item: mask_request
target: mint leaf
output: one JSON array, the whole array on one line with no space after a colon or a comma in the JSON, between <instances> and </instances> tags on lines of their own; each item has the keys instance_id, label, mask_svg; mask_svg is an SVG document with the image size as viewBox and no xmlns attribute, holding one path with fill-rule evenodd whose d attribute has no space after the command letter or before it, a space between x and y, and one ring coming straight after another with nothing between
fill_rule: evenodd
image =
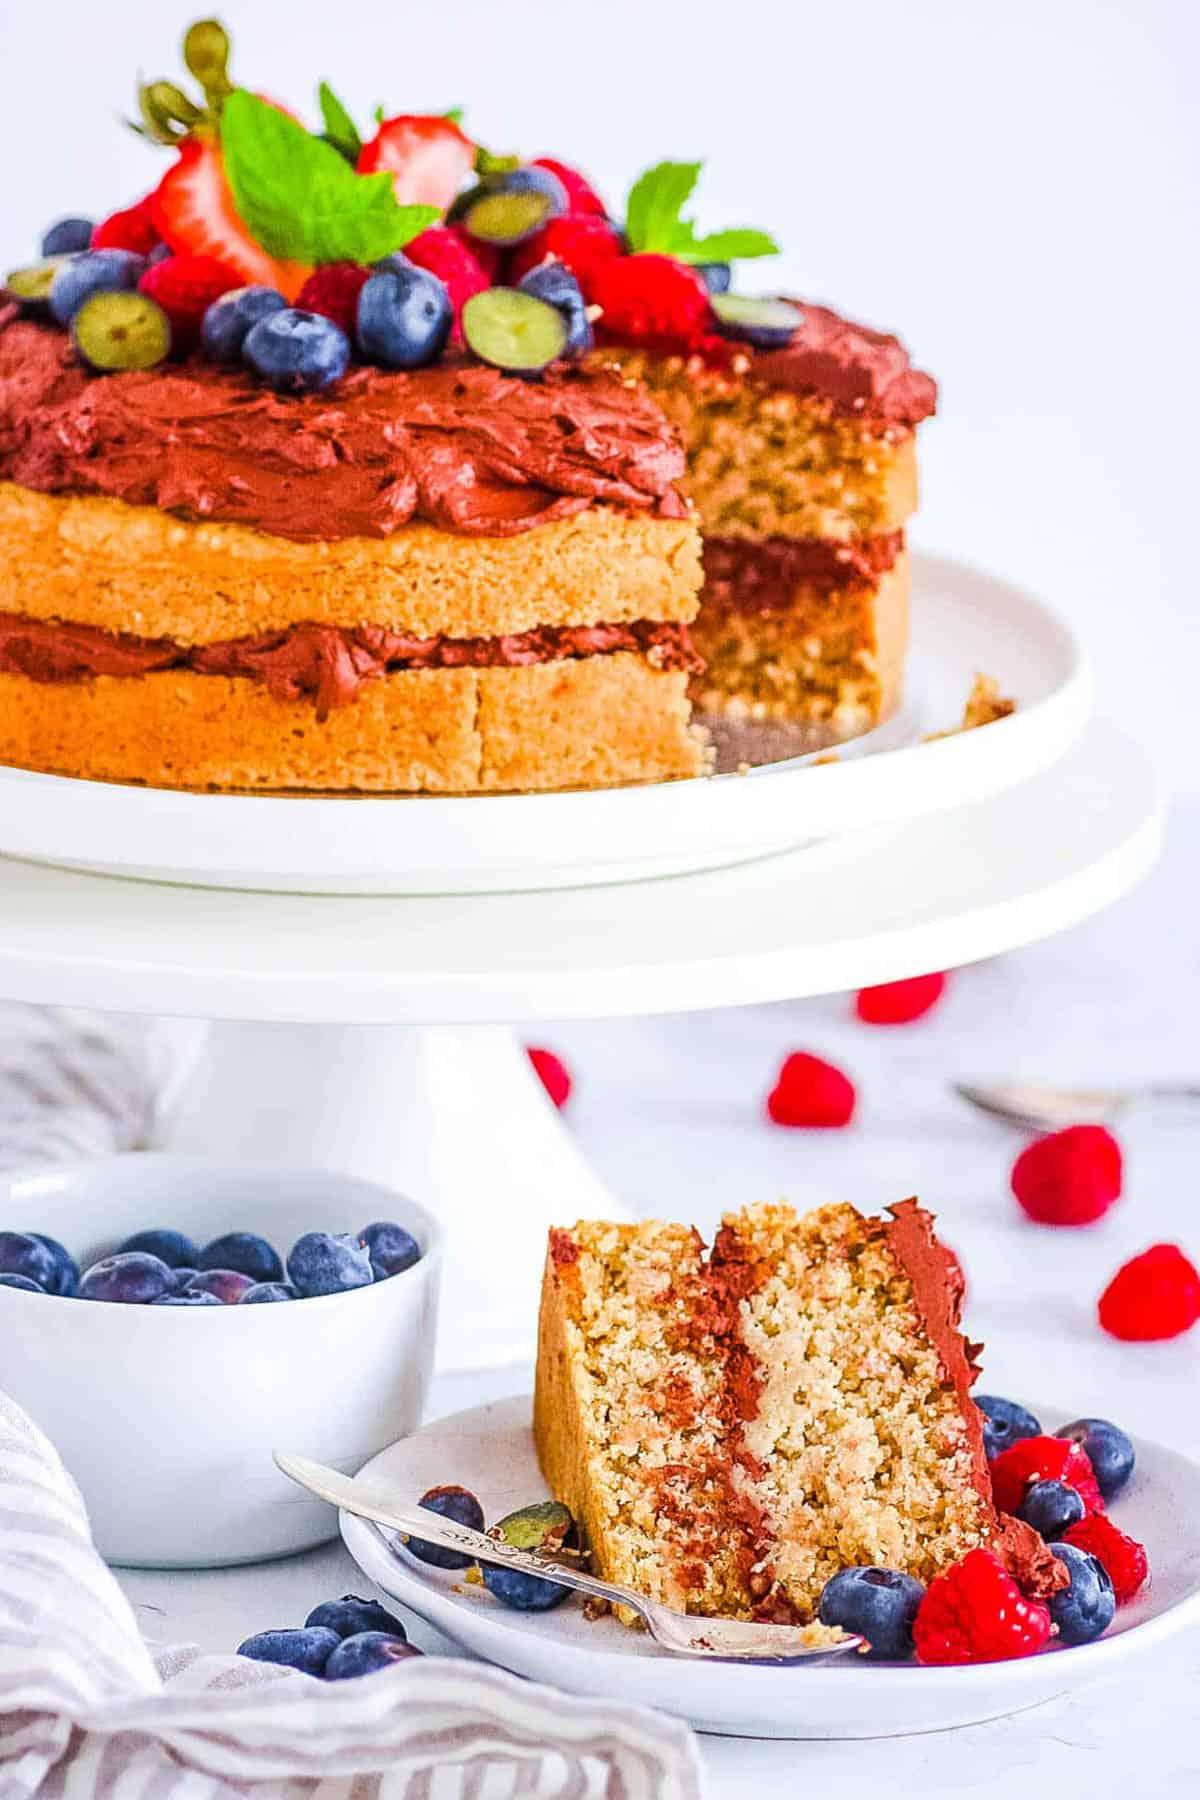
<instances>
[{"instance_id":1,"label":"mint leaf","mask_svg":"<svg viewBox=\"0 0 1200 1800\"><path fill-rule=\"evenodd\" d=\"M675 252L683 260L691 262L723 262L779 254L779 245L767 234L753 229L733 229L693 239L688 249Z\"/></svg>"},{"instance_id":2,"label":"mint leaf","mask_svg":"<svg viewBox=\"0 0 1200 1800\"><path fill-rule=\"evenodd\" d=\"M399 206L390 174L358 175L331 144L324 143L282 112L243 89L235 89L225 101L220 128L224 169L238 214L255 240L274 257L314 264L345 260L369 264L395 251L441 216L434 206Z\"/></svg>"},{"instance_id":3,"label":"mint leaf","mask_svg":"<svg viewBox=\"0 0 1200 1800\"><path fill-rule=\"evenodd\" d=\"M714 262L776 254L779 247L769 235L755 230L737 229L699 236L691 220L681 214L695 187L703 164L663 162L645 171L631 189L627 204L625 231L632 251L661 253L689 263Z\"/></svg>"},{"instance_id":4,"label":"mint leaf","mask_svg":"<svg viewBox=\"0 0 1200 1800\"><path fill-rule=\"evenodd\" d=\"M446 110L442 116L452 123L461 126L464 115L464 107L458 106Z\"/></svg>"},{"instance_id":5,"label":"mint leaf","mask_svg":"<svg viewBox=\"0 0 1200 1800\"><path fill-rule=\"evenodd\" d=\"M343 156L353 162L357 160L362 148L362 142L358 131L346 108L334 93L327 82L321 81L319 89L319 101L326 137Z\"/></svg>"}]
</instances>

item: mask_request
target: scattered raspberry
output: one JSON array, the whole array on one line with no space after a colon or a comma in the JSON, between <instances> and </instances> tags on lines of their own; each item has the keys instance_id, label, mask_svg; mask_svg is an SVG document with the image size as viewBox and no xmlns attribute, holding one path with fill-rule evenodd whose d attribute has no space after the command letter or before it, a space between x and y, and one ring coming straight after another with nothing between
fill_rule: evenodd
<instances>
[{"instance_id":1,"label":"scattered raspberry","mask_svg":"<svg viewBox=\"0 0 1200 1800\"><path fill-rule=\"evenodd\" d=\"M1011 1189L1025 1213L1038 1223L1078 1227L1100 1219L1120 1195L1122 1187L1122 1153L1115 1139L1102 1125L1079 1125L1037 1139L1018 1156L1011 1172Z\"/></svg>"},{"instance_id":2,"label":"scattered raspberry","mask_svg":"<svg viewBox=\"0 0 1200 1800\"><path fill-rule=\"evenodd\" d=\"M352 262L340 261L323 265L315 270L305 281L296 298L296 308L317 313L337 324L353 342L359 294L372 272L369 268Z\"/></svg>"},{"instance_id":3,"label":"scattered raspberry","mask_svg":"<svg viewBox=\"0 0 1200 1800\"><path fill-rule=\"evenodd\" d=\"M1093 1515L1073 1525L1065 1532L1063 1540L1096 1557L1109 1574L1118 1603L1124 1603L1136 1594L1149 1576L1147 1552L1140 1543L1119 1530L1107 1516Z\"/></svg>"},{"instance_id":4,"label":"scattered raspberry","mask_svg":"<svg viewBox=\"0 0 1200 1800\"><path fill-rule=\"evenodd\" d=\"M907 1024L921 1018L934 1007L944 992L948 979L945 973L932 973L862 989L857 996L854 1008L860 1021L875 1025Z\"/></svg>"},{"instance_id":5,"label":"scattered raspberry","mask_svg":"<svg viewBox=\"0 0 1200 1800\"><path fill-rule=\"evenodd\" d=\"M1177 1245L1159 1243L1121 1266L1102 1294L1097 1307L1100 1324L1110 1334L1125 1341L1152 1341L1170 1339L1191 1329L1200 1317L1200 1272Z\"/></svg>"},{"instance_id":6,"label":"scattered raspberry","mask_svg":"<svg viewBox=\"0 0 1200 1800\"><path fill-rule=\"evenodd\" d=\"M592 299L592 288L599 271L622 256L622 242L615 228L605 220L592 216L571 213L552 220L539 231L511 251L506 266L506 280L515 286L524 275L551 256L563 262L575 275L586 298Z\"/></svg>"},{"instance_id":7,"label":"scattered raspberry","mask_svg":"<svg viewBox=\"0 0 1200 1800\"><path fill-rule=\"evenodd\" d=\"M547 170L559 180L567 194L570 212L606 218L607 210L604 203L584 176L572 168L554 159L544 157L533 160L532 166Z\"/></svg>"},{"instance_id":8,"label":"scattered raspberry","mask_svg":"<svg viewBox=\"0 0 1200 1800\"><path fill-rule=\"evenodd\" d=\"M711 303L704 282L694 270L668 256L649 252L620 257L602 265L593 275L588 297L602 309L598 327L608 340L630 341L669 353L690 350L700 338L706 337L712 322Z\"/></svg>"},{"instance_id":9,"label":"scattered raspberry","mask_svg":"<svg viewBox=\"0 0 1200 1800\"><path fill-rule=\"evenodd\" d=\"M150 209L151 196L147 196L132 207L114 213L93 227L91 248L124 249L144 256L150 254L160 241L159 233L153 222Z\"/></svg>"},{"instance_id":10,"label":"scattered raspberry","mask_svg":"<svg viewBox=\"0 0 1200 1800\"><path fill-rule=\"evenodd\" d=\"M485 290L490 284L488 275L478 257L456 232L440 224L427 229L404 246L403 253L410 261L439 277L447 287L455 314L456 326L464 303L475 294Z\"/></svg>"},{"instance_id":11,"label":"scattered raspberry","mask_svg":"<svg viewBox=\"0 0 1200 1800\"><path fill-rule=\"evenodd\" d=\"M1085 1450L1075 1440L1048 1436L1036 1436L1019 1440L1001 1452L990 1465L995 1505L1000 1512L1015 1516L1023 1503L1028 1487L1036 1481L1051 1480L1065 1482L1080 1494L1088 1513L1103 1513L1104 1506L1090 1461Z\"/></svg>"},{"instance_id":12,"label":"scattered raspberry","mask_svg":"<svg viewBox=\"0 0 1200 1800\"><path fill-rule=\"evenodd\" d=\"M990 1550L974 1549L930 1583L912 1625L917 1661L925 1665L961 1665L1019 1658L1038 1652L1049 1638L1051 1620L1047 1606L1027 1599Z\"/></svg>"},{"instance_id":13,"label":"scattered raspberry","mask_svg":"<svg viewBox=\"0 0 1200 1800\"><path fill-rule=\"evenodd\" d=\"M187 349L196 341L204 314L209 306L223 294L241 285L240 277L209 255L173 255L147 268L138 284L141 291L155 300L165 311L171 323L173 345L176 350Z\"/></svg>"},{"instance_id":14,"label":"scattered raspberry","mask_svg":"<svg viewBox=\"0 0 1200 1800\"><path fill-rule=\"evenodd\" d=\"M539 1047L529 1047L527 1053L530 1061L551 1100L557 1108L562 1109L569 1099L573 1088L573 1081L569 1071L561 1059L550 1050Z\"/></svg>"},{"instance_id":15,"label":"scattered raspberry","mask_svg":"<svg viewBox=\"0 0 1200 1800\"><path fill-rule=\"evenodd\" d=\"M833 1065L809 1053L796 1052L786 1056L766 1103L768 1117L776 1124L792 1127L838 1128L849 1124L855 1110L856 1092L849 1078Z\"/></svg>"}]
</instances>

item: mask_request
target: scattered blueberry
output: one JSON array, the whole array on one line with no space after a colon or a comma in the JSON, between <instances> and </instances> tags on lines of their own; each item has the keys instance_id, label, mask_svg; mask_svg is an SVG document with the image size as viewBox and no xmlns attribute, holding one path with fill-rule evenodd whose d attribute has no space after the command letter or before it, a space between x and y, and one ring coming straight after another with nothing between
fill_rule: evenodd
<instances>
[{"instance_id":1,"label":"scattered blueberry","mask_svg":"<svg viewBox=\"0 0 1200 1800\"><path fill-rule=\"evenodd\" d=\"M67 326L87 300L100 293L134 290L145 268L145 259L128 250L102 249L84 252L65 261L56 271L50 286L48 300L51 315L60 325Z\"/></svg>"},{"instance_id":2,"label":"scattered blueberry","mask_svg":"<svg viewBox=\"0 0 1200 1800\"><path fill-rule=\"evenodd\" d=\"M276 391L299 394L320 391L342 379L349 365L351 350L349 339L337 324L320 314L289 307L269 312L250 328L243 341L242 356L252 369Z\"/></svg>"},{"instance_id":3,"label":"scattered blueberry","mask_svg":"<svg viewBox=\"0 0 1200 1800\"><path fill-rule=\"evenodd\" d=\"M534 1612L549 1610L569 1598L571 1589L523 1571L496 1565L481 1564L481 1573L484 1584L497 1600L515 1610Z\"/></svg>"},{"instance_id":4,"label":"scattered blueberry","mask_svg":"<svg viewBox=\"0 0 1200 1800\"><path fill-rule=\"evenodd\" d=\"M1041 1424L1027 1409L1002 1397L980 1394L974 1398L983 1415L983 1434L986 1457L990 1463L1015 1442L1042 1434Z\"/></svg>"},{"instance_id":5,"label":"scattered blueberry","mask_svg":"<svg viewBox=\"0 0 1200 1800\"><path fill-rule=\"evenodd\" d=\"M53 1237L38 1232L29 1234L50 1251L55 1263L55 1275L48 1292L64 1297L72 1297L77 1290L80 1272L78 1265L75 1260L61 1243Z\"/></svg>"},{"instance_id":6,"label":"scattered blueberry","mask_svg":"<svg viewBox=\"0 0 1200 1800\"><path fill-rule=\"evenodd\" d=\"M486 1528L483 1509L475 1495L463 1487L453 1484L431 1488L420 1498L419 1506L465 1527L481 1532ZM448 1570L461 1570L471 1565L475 1558L468 1554L444 1548L417 1538L408 1538L407 1548L418 1559L432 1566Z\"/></svg>"},{"instance_id":7,"label":"scattered blueberry","mask_svg":"<svg viewBox=\"0 0 1200 1800\"><path fill-rule=\"evenodd\" d=\"M219 1306L224 1303L213 1293L199 1290L193 1291L173 1291L160 1296L149 1304L155 1306Z\"/></svg>"},{"instance_id":8,"label":"scattered blueberry","mask_svg":"<svg viewBox=\"0 0 1200 1800\"><path fill-rule=\"evenodd\" d=\"M269 286L253 285L228 291L210 304L203 317L200 336L202 349L209 359L225 365L236 365L241 361L242 347L251 328L262 319L286 308L287 302L282 294Z\"/></svg>"},{"instance_id":9,"label":"scattered blueberry","mask_svg":"<svg viewBox=\"0 0 1200 1800\"><path fill-rule=\"evenodd\" d=\"M818 1602L819 1621L865 1638L871 1647L865 1654L871 1660L901 1661L913 1655L912 1625L925 1591L923 1585L911 1575L881 1566L859 1566L841 1570L827 1581Z\"/></svg>"},{"instance_id":10,"label":"scattered blueberry","mask_svg":"<svg viewBox=\"0 0 1200 1800\"><path fill-rule=\"evenodd\" d=\"M69 216L59 220L49 227L41 240L40 253L43 257L78 253L89 249L94 226L92 220L78 216Z\"/></svg>"},{"instance_id":11,"label":"scattered blueberry","mask_svg":"<svg viewBox=\"0 0 1200 1800\"><path fill-rule=\"evenodd\" d=\"M79 1299L137 1304L147 1304L172 1291L173 1287L172 1271L156 1256L136 1252L111 1255L100 1260L84 1272L79 1283L78 1294Z\"/></svg>"},{"instance_id":12,"label":"scattered blueberry","mask_svg":"<svg viewBox=\"0 0 1200 1800\"><path fill-rule=\"evenodd\" d=\"M526 377L537 377L546 367L564 354L568 337L568 323L562 311L524 290L499 286L471 295L463 305L461 323L466 346L482 361L511 374Z\"/></svg>"},{"instance_id":13,"label":"scattered blueberry","mask_svg":"<svg viewBox=\"0 0 1200 1800\"><path fill-rule=\"evenodd\" d=\"M430 364L442 353L453 325L454 311L446 286L436 275L406 263L393 263L373 274L361 288L357 304L356 331L358 346L364 357L387 368L410 369Z\"/></svg>"},{"instance_id":14,"label":"scattered blueberry","mask_svg":"<svg viewBox=\"0 0 1200 1800\"><path fill-rule=\"evenodd\" d=\"M497 1522L492 1534L517 1549L553 1554L575 1540L574 1522L569 1509L557 1502L542 1502L518 1509ZM549 1580L503 1566L481 1564L482 1578L489 1591L504 1604L518 1610L529 1611L547 1610L568 1599L571 1590Z\"/></svg>"},{"instance_id":15,"label":"scattered blueberry","mask_svg":"<svg viewBox=\"0 0 1200 1800\"><path fill-rule=\"evenodd\" d=\"M320 1626L334 1631L340 1639L370 1632L381 1633L405 1640L406 1632L401 1622L376 1601L346 1594L339 1599L323 1602L311 1611L305 1621L305 1626L309 1628Z\"/></svg>"},{"instance_id":16,"label":"scattered blueberry","mask_svg":"<svg viewBox=\"0 0 1200 1800\"><path fill-rule=\"evenodd\" d=\"M238 1646L237 1654L255 1660L285 1665L315 1676L323 1675L332 1653L341 1642L333 1631L320 1627L270 1630L253 1635Z\"/></svg>"},{"instance_id":17,"label":"scattered blueberry","mask_svg":"<svg viewBox=\"0 0 1200 1800\"><path fill-rule=\"evenodd\" d=\"M552 172L535 166L529 166L488 173L478 184L455 201L448 216L452 222L459 222L470 236L491 246L505 248L518 244L533 235L551 219L563 215L568 209L568 197L562 184Z\"/></svg>"},{"instance_id":18,"label":"scattered blueberry","mask_svg":"<svg viewBox=\"0 0 1200 1800\"><path fill-rule=\"evenodd\" d=\"M735 295L727 292L710 290L712 306L719 330L726 336L766 349L782 347L789 343L804 319L799 308L786 300Z\"/></svg>"},{"instance_id":19,"label":"scattered blueberry","mask_svg":"<svg viewBox=\"0 0 1200 1800\"><path fill-rule=\"evenodd\" d=\"M1055 1435L1079 1443L1088 1455L1102 1496L1107 1501L1117 1496L1126 1485L1134 1469L1136 1458L1134 1447L1127 1434L1106 1419L1082 1418L1060 1429Z\"/></svg>"},{"instance_id":20,"label":"scattered blueberry","mask_svg":"<svg viewBox=\"0 0 1200 1800\"><path fill-rule=\"evenodd\" d=\"M402 1272L420 1260L422 1251L413 1236L404 1228L392 1222L378 1221L363 1228L358 1235L358 1242L367 1249L375 1280L384 1280Z\"/></svg>"},{"instance_id":21,"label":"scattered blueberry","mask_svg":"<svg viewBox=\"0 0 1200 1800\"><path fill-rule=\"evenodd\" d=\"M400 1636L370 1629L338 1641L335 1648L329 1656L323 1672L327 1680L349 1679L367 1675L421 1654L417 1649Z\"/></svg>"},{"instance_id":22,"label":"scattered blueberry","mask_svg":"<svg viewBox=\"0 0 1200 1800\"><path fill-rule=\"evenodd\" d=\"M1066 1565L1071 1577L1070 1586L1051 1596L1048 1603L1053 1625L1057 1628L1058 1640L1065 1645L1077 1645L1089 1642L1100 1636L1112 1621L1116 1608L1115 1592L1108 1573L1096 1557L1074 1545L1056 1543L1051 1545L1052 1553Z\"/></svg>"},{"instance_id":23,"label":"scattered blueberry","mask_svg":"<svg viewBox=\"0 0 1200 1800\"><path fill-rule=\"evenodd\" d=\"M576 278L564 264L555 260L549 260L530 270L518 284L519 291L530 294L552 306L561 313L567 324L568 332L565 347L566 353L578 353L591 349L594 343L594 335L587 311L587 305Z\"/></svg>"},{"instance_id":24,"label":"scattered blueberry","mask_svg":"<svg viewBox=\"0 0 1200 1800\"><path fill-rule=\"evenodd\" d=\"M58 1272L57 1259L48 1246L32 1234L4 1231L0 1235L0 1272L24 1276L46 1292L54 1290Z\"/></svg>"},{"instance_id":25,"label":"scattered blueberry","mask_svg":"<svg viewBox=\"0 0 1200 1800\"><path fill-rule=\"evenodd\" d=\"M240 1301L241 1305L284 1302L295 1300L299 1297L294 1289L287 1282L262 1282L254 1285L245 1290Z\"/></svg>"},{"instance_id":26,"label":"scattered blueberry","mask_svg":"<svg viewBox=\"0 0 1200 1800\"><path fill-rule=\"evenodd\" d=\"M0 1276L0 1286L46 1295L47 1290L34 1281L23 1275L3 1272Z\"/></svg>"},{"instance_id":27,"label":"scattered blueberry","mask_svg":"<svg viewBox=\"0 0 1200 1800\"><path fill-rule=\"evenodd\" d=\"M369 1254L352 1237L315 1231L304 1234L293 1247L287 1259L287 1275L300 1296L305 1298L342 1292L371 1284L373 1276Z\"/></svg>"},{"instance_id":28,"label":"scattered blueberry","mask_svg":"<svg viewBox=\"0 0 1200 1800\"><path fill-rule=\"evenodd\" d=\"M157 1257L172 1269L196 1268L198 1254L195 1244L184 1234L176 1230L154 1228L138 1232L127 1238L119 1245L117 1253L143 1252Z\"/></svg>"},{"instance_id":29,"label":"scattered blueberry","mask_svg":"<svg viewBox=\"0 0 1200 1800\"><path fill-rule=\"evenodd\" d=\"M275 1283L283 1280L283 1266L279 1255L267 1241L257 1234L246 1232L231 1232L213 1240L200 1251L197 1266L202 1270L233 1270L249 1276L255 1283Z\"/></svg>"},{"instance_id":30,"label":"scattered blueberry","mask_svg":"<svg viewBox=\"0 0 1200 1800\"><path fill-rule=\"evenodd\" d=\"M710 293L723 293L729 290L731 279L731 265L726 262L694 264L695 271L704 282Z\"/></svg>"},{"instance_id":31,"label":"scattered blueberry","mask_svg":"<svg viewBox=\"0 0 1200 1800\"><path fill-rule=\"evenodd\" d=\"M238 1304L246 1293L255 1285L250 1277L238 1271L227 1269L209 1269L200 1271L193 1276L184 1290L185 1294L205 1293L213 1296L222 1303L229 1305Z\"/></svg>"},{"instance_id":32,"label":"scattered blueberry","mask_svg":"<svg viewBox=\"0 0 1200 1800\"><path fill-rule=\"evenodd\" d=\"M1061 1538L1070 1527L1086 1516L1084 1502L1076 1489L1060 1481L1048 1479L1033 1483L1028 1489L1018 1511L1018 1516L1031 1525L1046 1541Z\"/></svg>"}]
</instances>

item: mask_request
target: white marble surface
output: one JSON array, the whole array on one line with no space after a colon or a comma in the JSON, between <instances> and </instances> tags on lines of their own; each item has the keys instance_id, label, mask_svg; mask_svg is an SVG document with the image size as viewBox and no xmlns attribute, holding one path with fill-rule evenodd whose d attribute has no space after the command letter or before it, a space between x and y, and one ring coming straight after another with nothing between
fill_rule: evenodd
<instances>
[{"instance_id":1,"label":"white marble surface","mask_svg":"<svg viewBox=\"0 0 1200 1800\"><path fill-rule=\"evenodd\" d=\"M1007 1192L1007 1170L1022 1138L954 1102L946 1086L955 1075L998 1073L1095 1082L1200 1075L1194 890L1200 873L1200 805L1176 812L1162 865L1143 889L1109 914L1059 939L958 974L940 1011L918 1026L887 1031L857 1025L840 999L653 1020L546 1028L539 1036L566 1055L579 1081L569 1121L602 1176L637 1209L711 1224L722 1208L782 1193L803 1205L841 1196L873 1208L917 1190L939 1214L968 1271L970 1332L985 1340L988 1388L1112 1416L1200 1456L1200 1333L1168 1345L1132 1347L1104 1338L1094 1322L1094 1300L1112 1269L1156 1239L1174 1238L1200 1256L1195 1194L1200 1109L1144 1107L1120 1125L1129 1165L1125 1198L1099 1226L1077 1233L1026 1225ZM857 1744L703 1742L713 1796L784 1800L811 1782L850 1800L906 1791L948 1800L1059 1800L1066 1794L1105 1800L1137 1791L1153 1800L1197 1791L1200 1751L1194 1727L1200 1672L1200 1636L1147 1658L1138 1681L1096 1685L1077 1699L962 1732ZM191 1575L129 1573L123 1578L150 1635L228 1649L252 1630L298 1622L315 1601L363 1583L340 1546L254 1569ZM807 1047L843 1063L860 1083L861 1114L848 1132L786 1133L764 1123L760 1105L780 1056ZM440 1412L520 1387L527 1370L443 1382L434 1398Z\"/></svg>"}]
</instances>

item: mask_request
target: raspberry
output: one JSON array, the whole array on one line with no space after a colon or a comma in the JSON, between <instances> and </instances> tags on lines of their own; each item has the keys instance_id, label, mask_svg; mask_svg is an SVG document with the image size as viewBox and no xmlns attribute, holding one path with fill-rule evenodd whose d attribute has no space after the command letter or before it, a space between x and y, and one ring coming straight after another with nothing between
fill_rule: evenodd
<instances>
[{"instance_id":1,"label":"raspberry","mask_svg":"<svg viewBox=\"0 0 1200 1800\"><path fill-rule=\"evenodd\" d=\"M195 342L204 315L210 305L223 294L242 285L238 275L209 255L173 255L147 268L138 284L141 291L155 300L165 311L171 323L173 345L176 350L187 349Z\"/></svg>"},{"instance_id":2,"label":"raspberry","mask_svg":"<svg viewBox=\"0 0 1200 1800\"><path fill-rule=\"evenodd\" d=\"M542 157L533 160L532 166L546 170L556 177L566 191L570 211L577 214L598 216L606 219L607 211L604 203L583 175L553 158Z\"/></svg>"},{"instance_id":3,"label":"raspberry","mask_svg":"<svg viewBox=\"0 0 1200 1800\"><path fill-rule=\"evenodd\" d=\"M116 212L96 225L92 232L91 245L92 249L109 248L123 249L147 256L160 242L160 235L152 221L150 207L152 196L147 196L132 207Z\"/></svg>"},{"instance_id":4,"label":"raspberry","mask_svg":"<svg viewBox=\"0 0 1200 1800\"><path fill-rule=\"evenodd\" d=\"M1111 1580L1118 1603L1123 1603L1134 1596L1148 1578L1148 1560L1146 1551L1141 1544L1118 1529L1107 1516L1094 1515L1076 1523L1065 1532L1063 1541L1095 1556L1106 1570Z\"/></svg>"},{"instance_id":5,"label":"raspberry","mask_svg":"<svg viewBox=\"0 0 1200 1800\"><path fill-rule=\"evenodd\" d=\"M569 1099L573 1088L573 1081L569 1071L561 1059L547 1048L529 1047L527 1053L529 1059L549 1097L557 1108L562 1109Z\"/></svg>"},{"instance_id":6,"label":"raspberry","mask_svg":"<svg viewBox=\"0 0 1200 1800\"><path fill-rule=\"evenodd\" d=\"M786 1056L766 1103L768 1116L775 1124L793 1127L837 1128L847 1125L853 1116L856 1100L855 1088L844 1073L831 1064L808 1053L796 1052Z\"/></svg>"},{"instance_id":7,"label":"raspberry","mask_svg":"<svg viewBox=\"0 0 1200 1800\"><path fill-rule=\"evenodd\" d=\"M495 284L499 279L504 253L498 246L471 239L463 226L456 223L445 227L474 257L484 272L489 285Z\"/></svg>"},{"instance_id":8,"label":"raspberry","mask_svg":"<svg viewBox=\"0 0 1200 1800\"><path fill-rule=\"evenodd\" d=\"M1120 1195L1122 1187L1122 1156L1118 1143L1102 1125L1079 1125L1037 1139L1018 1156L1011 1172L1011 1190L1028 1217L1042 1224L1066 1226L1087 1225L1101 1218Z\"/></svg>"},{"instance_id":9,"label":"raspberry","mask_svg":"<svg viewBox=\"0 0 1200 1800\"><path fill-rule=\"evenodd\" d=\"M320 314L339 326L353 342L359 294L372 272L368 267L346 261L339 261L320 266L306 279L296 298L296 308Z\"/></svg>"},{"instance_id":10,"label":"raspberry","mask_svg":"<svg viewBox=\"0 0 1200 1800\"><path fill-rule=\"evenodd\" d=\"M1038 1652L1047 1641L1051 1623L1049 1609L1039 1602L1027 1600L992 1552L975 1548L961 1561L947 1569L930 1584L912 1625L918 1663L926 1665L958 1665L1020 1658Z\"/></svg>"},{"instance_id":11,"label":"raspberry","mask_svg":"<svg viewBox=\"0 0 1200 1800\"><path fill-rule=\"evenodd\" d=\"M490 284L489 278L477 255L457 233L441 224L427 229L404 246L403 253L410 261L439 277L447 288L454 309L456 326L464 303L475 294L485 290Z\"/></svg>"},{"instance_id":12,"label":"raspberry","mask_svg":"<svg viewBox=\"0 0 1200 1800\"><path fill-rule=\"evenodd\" d=\"M1074 1440L1047 1436L1036 1436L1018 1440L997 1456L990 1466L995 1504L999 1511L1016 1516L1033 1482L1048 1480L1064 1482L1080 1494L1088 1513L1103 1513L1104 1505L1088 1455Z\"/></svg>"},{"instance_id":13,"label":"raspberry","mask_svg":"<svg viewBox=\"0 0 1200 1800\"><path fill-rule=\"evenodd\" d=\"M551 256L562 262L574 273L586 298L592 299L592 287L600 269L622 257L622 242L615 228L606 220L590 215L569 213L551 221L510 253L505 270L507 282L515 286L522 277Z\"/></svg>"},{"instance_id":14,"label":"raspberry","mask_svg":"<svg viewBox=\"0 0 1200 1800\"><path fill-rule=\"evenodd\" d=\"M712 320L711 304L704 282L694 270L668 256L651 253L637 253L605 263L593 276L589 296L602 310L599 326L606 338L643 344L667 353L692 350L697 341L707 336Z\"/></svg>"},{"instance_id":15,"label":"raspberry","mask_svg":"<svg viewBox=\"0 0 1200 1800\"><path fill-rule=\"evenodd\" d=\"M855 1007L858 1018L863 1022L876 1025L906 1024L922 1017L934 1007L946 989L947 977L944 973L932 973L862 989L857 995Z\"/></svg>"},{"instance_id":16,"label":"raspberry","mask_svg":"<svg viewBox=\"0 0 1200 1800\"><path fill-rule=\"evenodd\" d=\"M1190 1330L1200 1318L1200 1272L1177 1245L1158 1243L1120 1267L1100 1297L1097 1314L1102 1328L1112 1335L1125 1341L1149 1341L1169 1339Z\"/></svg>"}]
</instances>

